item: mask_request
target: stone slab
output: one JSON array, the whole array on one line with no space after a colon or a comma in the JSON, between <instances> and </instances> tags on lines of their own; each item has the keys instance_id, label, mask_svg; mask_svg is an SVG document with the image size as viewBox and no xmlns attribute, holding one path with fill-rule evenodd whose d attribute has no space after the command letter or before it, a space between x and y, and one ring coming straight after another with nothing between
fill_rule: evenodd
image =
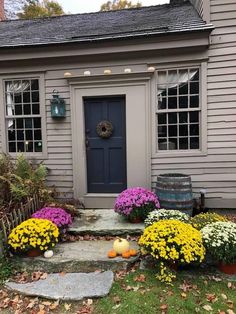
<instances>
[{"instance_id":1,"label":"stone slab","mask_svg":"<svg viewBox=\"0 0 236 314\"><path fill-rule=\"evenodd\" d=\"M104 235L109 235L113 236L120 235L138 235L142 233L144 228L144 223L136 224L130 223L122 216L115 213L113 209L99 209L97 210L80 210L80 217L77 217L69 229L69 232L77 234Z\"/></svg>"},{"instance_id":2,"label":"stone slab","mask_svg":"<svg viewBox=\"0 0 236 314\"><path fill-rule=\"evenodd\" d=\"M108 271L100 273L67 273L63 276L59 274L49 274L45 280L41 280L34 282L22 284L19 283L9 282L6 285L7 288L28 296L36 296L43 297L48 299L77 301L86 298L95 298L102 297L106 296L109 292L112 286L114 276L112 271Z\"/></svg>"},{"instance_id":3,"label":"stone slab","mask_svg":"<svg viewBox=\"0 0 236 314\"><path fill-rule=\"evenodd\" d=\"M113 259L108 258L107 254L110 249L112 249L113 241L107 241L99 240L97 241L81 241L58 244L54 252L54 256L48 260L42 256L34 258L25 258L13 257L12 262L16 266L22 270L33 271L38 270L48 272L60 272L64 271L69 272L90 272L98 269L107 270L113 270L126 269L138 259L135 257L128 259L123 259L121 256ZM138 249L138 245L135 241L130 242L130 247Z\"/></svg>"}]
</instances>

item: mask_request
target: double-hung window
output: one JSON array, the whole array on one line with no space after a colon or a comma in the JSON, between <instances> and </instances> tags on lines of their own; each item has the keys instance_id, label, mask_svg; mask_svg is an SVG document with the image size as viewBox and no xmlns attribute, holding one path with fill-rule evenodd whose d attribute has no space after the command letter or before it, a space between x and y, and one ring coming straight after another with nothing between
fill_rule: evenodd
<instances>
[{"instance_id":1,"label":"double-hung window","mask_svg":"<svg viewBox=\"0 0 236 314\"><path fill-rule=\"evenodd\" d=\"M200 98L200 69L196 67L184 68L164 70L157 71L157 122L157 151L167 151L200 150L201 146L200 137L201 111Z\"/></svg>"},{"instance_id":2,"label":"double-hung window","mask_svg":"<svg viewBox=\"0 0 236 314\"><path fill-rule=\"evenodd\" d=\"M40 107L40 102L39 79L34 78L30 79L22 79L6 80L4 81L5 103L5 114L7 138L7 148L9 153L41 153L43 149L42 140L42 125Z\"/></svg>"}]
</instances>

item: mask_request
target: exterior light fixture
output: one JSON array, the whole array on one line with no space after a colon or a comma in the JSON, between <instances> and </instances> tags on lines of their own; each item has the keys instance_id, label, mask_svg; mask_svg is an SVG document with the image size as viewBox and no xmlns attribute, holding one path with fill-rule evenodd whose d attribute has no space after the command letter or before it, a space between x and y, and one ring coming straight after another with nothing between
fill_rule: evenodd
<instances>
[{"instance_id":1,"label":"exterior light fixture","mask_svg":"<svg viewBox=\"0 0 236 314\"><path fill-rule=\"evenodd\" d=\"M151 66L152 67L148 67L147 71L150 72L155 72L156 68Z\"/></svg>"},{"instance_id":2,"label":"exterior light fixture","mask_svg":"<svg viewBox=\"0 0 236 314\"><path fill-rule=\"evenodd\" d=\"M127 74L132 72L133 71L129 68L125 68L124 71L124 73L128 73Z\"/></svg>"},{"instance_id":3,"label":"exterior light fixture","mask_svg":"<svg viewBox=\"0 0 236 314\"><path fill-rule=\"evenodd\" d=\"M65 105L65 100L59 97L58 92L57 90L53 90L52 97L53 95L53 97L50 102L51 104L51 117L54 118L65 118L66 114Z\"/></svg>"},{"instance_id":4,"label":"exterior light fixture","mask_svg":"<svg viewBox=\"0 0 236 314\"><path fill-rule=\"evenodd\" d=\"M84 71L84 76L90 76L91 74L91 72L87 70L88 71Z\"/></svg>"},{"instance_id":5,"label":"exterior light fixture","mask_svg":"<svg viewBox=\"0 0 236 314\"><path fill-rule=\"evenodd\" d=\"M113 72L109 69L105 69L104 72L105 75L109 75Z\"/></svg>"},{"instance_id":6,"label":"exterior light fixture","mask_svg":"<svg viewBox=\"0 0 236 314\"><path fill-rule=\"evenodd\" d=\"M71 72L65 72L64 75L64 77L71 77L72 76Z\"/></svg>"}]
</instances>

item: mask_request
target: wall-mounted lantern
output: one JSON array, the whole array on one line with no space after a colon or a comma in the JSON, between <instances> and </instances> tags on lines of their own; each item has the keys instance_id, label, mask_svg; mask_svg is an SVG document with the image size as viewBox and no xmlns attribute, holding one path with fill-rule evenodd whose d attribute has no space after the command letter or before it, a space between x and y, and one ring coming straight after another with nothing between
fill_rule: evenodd
<instances>
[{"instance_id":1,"label":"wall-mounted lantern","mask_svg":"<svg viewBox=\"0 0 236 314\"><path fill-rule=\"evenodd\" d=\"M65 118L66 114L65 105L65 100L61 98L60 97L57 90L53 90L52 97L53 95L53 99L51 99L51 117L54 118Z\"/></svg>"}]
</instances>

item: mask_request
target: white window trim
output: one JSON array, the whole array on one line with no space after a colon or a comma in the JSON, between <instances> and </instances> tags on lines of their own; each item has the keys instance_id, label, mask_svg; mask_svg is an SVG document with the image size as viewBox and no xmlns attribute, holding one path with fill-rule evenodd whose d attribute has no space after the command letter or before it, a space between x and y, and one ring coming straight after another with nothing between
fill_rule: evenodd
<instances>
[{"instance_id":1,"label":"white window trim","mask_svg":"<svg viewBox=\"0 0 236 314\"><path fill-rule=\"evenodd\" d=\"M21 153L13 153L8 151L7 137L6 122L6 114L5 91L5 81L11 80L28 79L39 79L39 85L40 107L41 124L42 132L42 152L22 152L27 158L38 159L47 159L47 147L46 124L46 116L45 93L45 79L44 74L40 73L29 73L27 74L23 74L0 76L0 95L2 95L0 102L0 129L1 133L2 151L3 152L8 154L14 158Z\"/></svg>"},{"instance_id":2,"label":"white window trim","mask_svg":"<svg viewBox=\"0 0 236 314\"><path fill-rule=\"evenodd\" d=\"M156 65L156 71L163 70L180 68L199 67L200 87L199 93L200 97L200 149L196 150L167 150L169 151L161 150L157 151L158 144L157 127L157 116L156 112L157 98L157 73L155 74L155 78L152 83L152 158L160 158L194 156L207 156L207 62L202 62L198 63L188 63L161 65Z\"/></svg>"}]
</instances>

